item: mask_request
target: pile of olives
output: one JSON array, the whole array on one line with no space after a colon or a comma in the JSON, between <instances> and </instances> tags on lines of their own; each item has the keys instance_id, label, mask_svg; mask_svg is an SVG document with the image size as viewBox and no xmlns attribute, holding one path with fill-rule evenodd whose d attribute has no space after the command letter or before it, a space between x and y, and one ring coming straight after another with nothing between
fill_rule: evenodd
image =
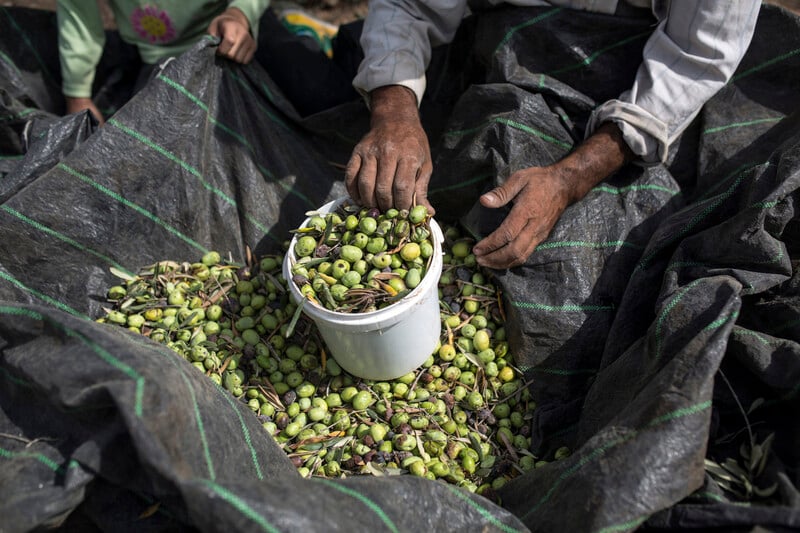
<instances>
[{"instance_id":1,"label":"pile of olives","mask_svg":"<svg viewBox=\"0 0 800 533\"><path fill-rule=\"evenodd\" d=\"M445 228L443 267L438 287L441 313L441 338L421 368L391 381L364 380L345 373L328 353L312 321L306 318L289 296L287 282L280 273L283 255L265 256L239 265L211 251L195 263L164 261L147 267L108 291L110 309L98 321L125 327L166 345L248 407L304 476L337 477L368 474L379 475L408 474L449 482L489 497L509 479L546 462L529 452L533 405L528 384L516 368L506 340L500 293L476 264L469 239L461 236L459 228ZM570 453L563 448L551 461Z\"/></svg>"},{"instance_id":2,"label":"pile of olives","mask_svg":"<svg viewBox=\"0 0 800 533\"><path fill-rule=\"evenodd\" d=\"M293 232L297 234L292 251L297 259L292 266L292 280L306 298L332 311L355 313L371 312L384 307L400 299L418 286L428 269L434 246L431 239L430 217L426 206L418 205L408 210L389 209L382 214L378 209L360 207L344 202L328 213L312 212L304 225Z\"/></svg>"}]
</instances>

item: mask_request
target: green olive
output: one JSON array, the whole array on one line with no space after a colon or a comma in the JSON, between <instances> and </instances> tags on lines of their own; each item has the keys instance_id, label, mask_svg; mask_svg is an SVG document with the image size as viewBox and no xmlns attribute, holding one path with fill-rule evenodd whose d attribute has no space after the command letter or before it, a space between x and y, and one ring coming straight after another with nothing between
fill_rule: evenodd
<instances>
[{"instance_id":1,"label":"green olive","mask_svg":"<svg viewBox=\"0 0 800 533\"><path fill-rule=\"evenodd\" d=\"M423 205L417 205L412 208L409 212L408 217L409 221L413 224L419 224L423 222L427 218L428 214L427 208Z\"/></svg>"},{"instance_id":2,"label":"green olive","mask_svg":"<svg viewBox=\"0 0 800 533\"><path fill-rule=\"evenodd\" d=\"M364 234L368 236L372 235L376 231L377 227L377 222L375 218L366 216L359 220L358 227Z\"/></svg>"},{"instance_id":3,"label":"green olive","mask_svg":"<svg viewBox=\"0 0 800 533\"><path fill-rule=\"evenodd\" d=\"M295 254L299 257L309 257L313 255L316 249L317 245L317 241L312 237L308 235L304 235L297 240L294 249Z\"/></svg>"}]
</instances>

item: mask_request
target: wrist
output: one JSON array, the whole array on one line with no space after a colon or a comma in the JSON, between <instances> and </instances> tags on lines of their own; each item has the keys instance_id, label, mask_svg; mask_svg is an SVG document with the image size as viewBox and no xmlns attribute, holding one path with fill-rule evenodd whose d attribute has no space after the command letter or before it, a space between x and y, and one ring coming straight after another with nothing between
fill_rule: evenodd
<instances>
[{"instance_id":1,"label":"wrist","mask_svg":"<svg viewBox=\"0 0 800 533\"><path fill-rule=\"evenodd\" d=\"M554 165L557 174L569 192L570 203L580 200L594 187L599 183L633 160L634 154L624 140L621 132L616 124L609 122L602 125L572 152L560 161Z\"/></svg>"},{"instance_id":2,"label":"wrist","mask_svg":"<svg viewBox=\"0 0 800 533\"><path fill-rule=\"evenodd\" d=\"M243 24L248 31L250 31L250 24L249 20L243 11L237 7L228 7L223 13L223 14L231 17L241 24Z\"/></svg>"},{"instance_id":3,"label":"wrist","mask_svg":"<svg viewBox=\"0 0 800 533\"><path fill-rule=\"evenodd\" d=\"M93 100L89 97L81 97L65 96L65 100L66 108L67 112L69 113L85 109L93 104Z\"/></svg>"},{"instance_id":4,"label":"wrist","mask_svg":"<svg viewBox=\"0 0 800 533\"><path fill-rule=\"evenodd\" d=\"M394 121L404 121L408 120L419 121L419 115L415 93L410 89L404 86L398 85L390 85L376 88L370 92L370 102L371 118L373 126L377 123L389 120Z\"/></svg>"}]
</instances>

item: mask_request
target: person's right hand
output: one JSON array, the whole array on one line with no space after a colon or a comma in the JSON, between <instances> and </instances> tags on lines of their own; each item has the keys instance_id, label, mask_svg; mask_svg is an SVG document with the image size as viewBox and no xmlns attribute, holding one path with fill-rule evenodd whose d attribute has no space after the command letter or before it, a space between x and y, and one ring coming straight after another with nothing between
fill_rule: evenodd
<instances>
[{"instance_id":1,"label":"person's right hand","mask_svg":"<svg viewBox=\"0 0 800 533\"><path fill-rule=\"evenodd\" d=\"M355 148L347 165L345 173L345 181L348 192L353 200L360 205L378 208L383 211L393 207L399 209L409 209L413 203L426 206L432 215L434 211L427 198L427 189L432 170L432 164L428 138L420 122L415 93L406 87L394 85L379 88L370 93L371 129Z\"/></svg>"},{"instance_id":2,"label":"person's right hand","mask_svg":"<svg viewBox=\"0 0 800 533\"><path fill-rule=\"evenodd\" d=\"M105 122L103 116L91 98L79 97L65 97L66 106L65 107L66 114L71 114L81 112L88 109L98 121L101 127Z\"/></svg>"},{"instance_id":3,"label":"person's right hand","mask_svg":"<svg viewBox=\"0 0 800 533\"><path fill-rule=\"evenodd\" d=\"M242 11L235 7L230 7L211 21L207 30L209 34L221 39L216 53L239 63L246 64L251 61L257 48L257 44L250 32L249 21Z\"/></svg>"}]
</instances>

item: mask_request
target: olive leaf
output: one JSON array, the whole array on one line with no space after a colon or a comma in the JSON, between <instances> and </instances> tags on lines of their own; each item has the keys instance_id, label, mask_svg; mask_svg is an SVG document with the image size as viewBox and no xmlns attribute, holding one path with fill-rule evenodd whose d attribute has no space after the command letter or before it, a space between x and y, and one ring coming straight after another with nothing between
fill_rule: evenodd
<instances>
[{"instance_id":1,"label":"olive leaf","mask_svg":"<svg viewBox=\"0 0 800 533\"><path fill-rule=\"evenodd\" d=\"M754 411L763 404L765 400L764 399L763 397L759 397L753 401L750 407L748 408L747 413L748 414L752 413Z\"/></svg>"},{"instance_id":2,"label":"olive leaf","mask_svg":"<svg viewBox=\"0 0 800 533\"><path fill-rule=\"evenodd\" d=\"M768 498L772 496L776 491L778 487L778 483L776 482L770 486L763 489L756 486L753 487L753 492L757 495L762 498Z\"/></svg>"},{"instance_id":3,"label":"olive leaf","mask_svg":"<svg viewBox=\"0 0 800 533\"><path fill-rule=\"evenodd\" d=\"M713 461L706 458L704 461L705 465L705 470L715 478L715 480L733 481L737 481L735 476L733 475L727 470L717 463Z\"/></svg>"},{"instance_id":4,"label":"olive leaf","mask_svg":"<svg viewBox=\"0 0 800 533\"><path fill-rule=\"evenodd\" d=\"M130 274L119 269L115 267L110 267L110 272L117 277L126 281L131 281L136 280L137 276Z\"/></svg>"}]
</instances>

